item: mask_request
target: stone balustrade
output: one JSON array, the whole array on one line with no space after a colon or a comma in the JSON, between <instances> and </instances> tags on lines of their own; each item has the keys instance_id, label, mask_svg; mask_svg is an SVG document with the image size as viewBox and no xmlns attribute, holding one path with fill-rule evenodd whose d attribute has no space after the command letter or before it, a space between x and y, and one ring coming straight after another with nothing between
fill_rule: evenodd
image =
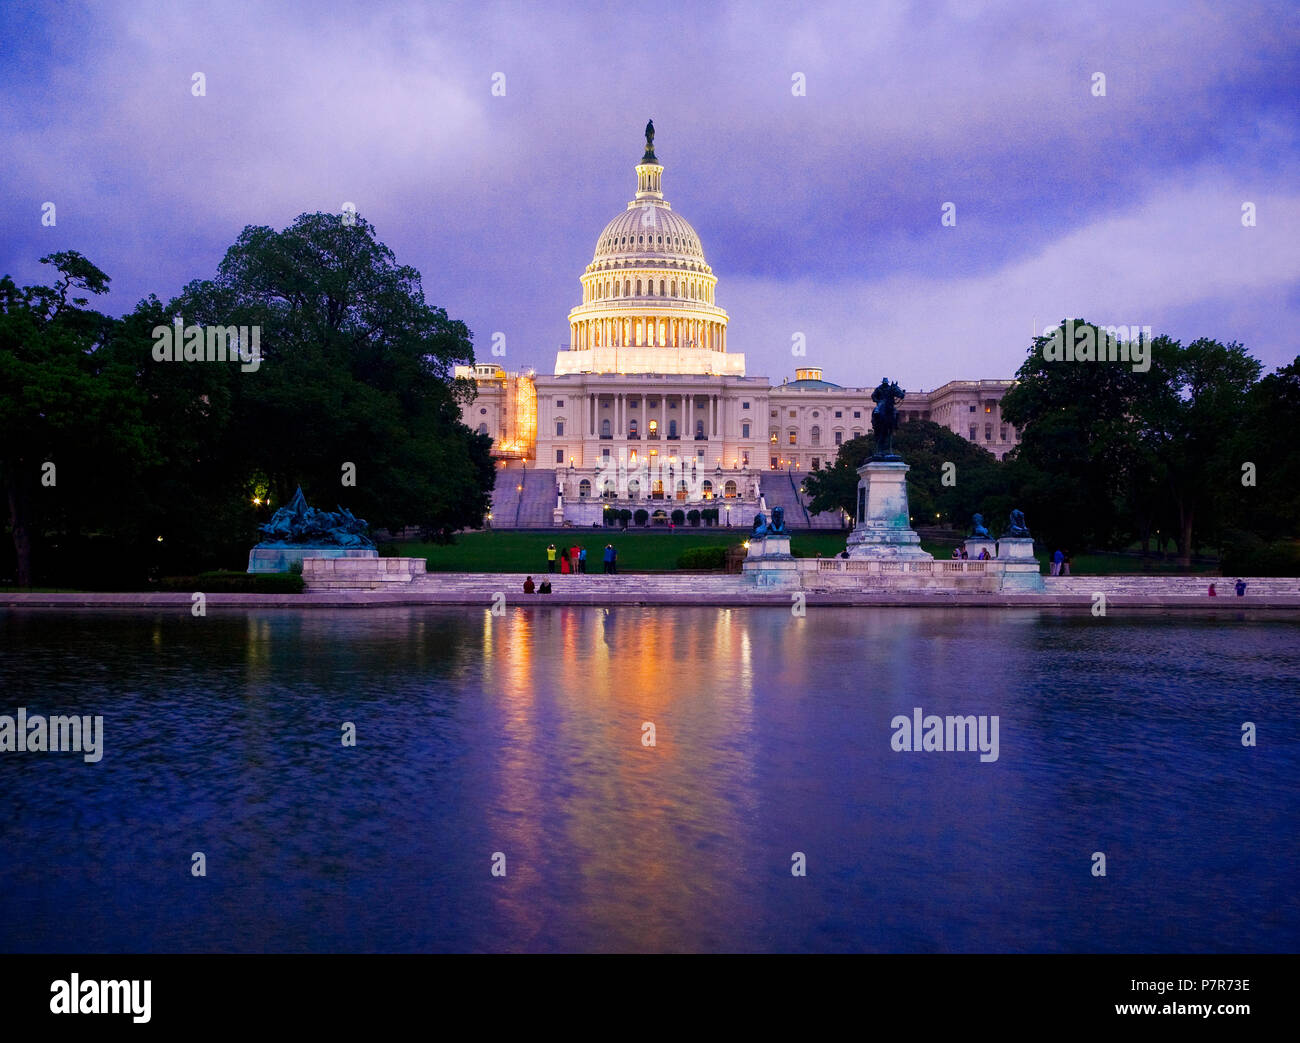
<instances>
[{"instance_id":1,"label":"stone balustrade","mask_svg":"<svg viewBox=\"0 0 1300 1043\"><path fill-rule=\"evenodd\" d=\"M427 560L423 558L377 557L373 558L304 558L303 563L303 577L309 590L348 590L385 589L396 584L409 584L427 573Z\"/></svg>"}]
</instances>

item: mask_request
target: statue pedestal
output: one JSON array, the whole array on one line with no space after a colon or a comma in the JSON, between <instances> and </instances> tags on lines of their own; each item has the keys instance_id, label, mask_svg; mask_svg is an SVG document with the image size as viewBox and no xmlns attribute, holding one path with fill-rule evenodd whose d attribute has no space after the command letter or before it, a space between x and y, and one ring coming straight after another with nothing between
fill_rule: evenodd
<instances>
[{"instance_id":1,"label":"statue pedestal","mask_svg":"<svg viewBox=\"0 0 1300 1043\"><path fill-rule=\"evenodd\" d=\"M378 550L372 547L344 547L336 545L313 546L306 544L278 546L256 546L250 552L247 573L281 573L288 572L292 563L302 561L307 558L378 558Z\"/></svg>"},{"instance_id":2,"label":"statue pedestal","mask_svg":"<svg viewBox=\"0 0 1300 1043\"><path fill-rule=\"evenodd\" d=\"M770 534L765 536L755 536L750 539L747 554L742 566L742 575L745 582L757 586L779 587L800 586L800 581L797 561L790 552L790 536L786 534Z\"/></svg>"},{"instance_id":3,"label":"statue pedestal","mask_svg":"<svg viewBox=\"0 0 1300 1043\"><path fill-rule=\"evenodd\" d=\"M932 556L921 549L919 536L911 527L906 478L909 467L900 460L873 460L859 468L858 507L855 527L847 538L847 548L850 559L879 559L895 561L933 561Z\"/></svg>"},{"instance_id":4,"label":"statue pedestal","mask_svg":"<svg viewBox=\"0 0 1300 1043\"><path fill-rule=\"evenodd\" d=\"M970 560L979 559L981 551L987 551L989 558L997 558L997 544L992 538L984 537L970 537L964 541L964 547Z\"/></svg>"},{"instance_id":5,"label":"statue pedestal","mask_svg":"<svg viewBox=\"0 0 1300 1043\"><path fill-rule=\"evenodd\" d=\"M1039 564L1033 553L1034 541L1029 537L1002 537L998 542L998 558L1005 563L1000 587L1003 591L1032 593L1043 591L1045 587Z\"/></svg>"}]
</instances>

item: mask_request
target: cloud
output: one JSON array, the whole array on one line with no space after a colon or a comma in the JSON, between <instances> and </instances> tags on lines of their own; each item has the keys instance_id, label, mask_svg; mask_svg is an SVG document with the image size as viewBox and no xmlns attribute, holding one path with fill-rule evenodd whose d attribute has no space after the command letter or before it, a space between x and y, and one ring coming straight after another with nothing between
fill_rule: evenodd
<instances>
[{"instance_id":1,"label":"cloud","mask_svg":"<svg viewBox=\"0 0 1300 1043\"><path fill-rule=\"evenodd\" d=\"M0 72L0 185L10 206L0 213L0 269L27 283L45 277L35 259L54 249L81 249L114 278L107 309L120 314L150 291L166 299L193 278L208 278L245 224L288 225L298 213L355 204L402 261L422 271L428 298L471 326L482 345L495 330L507 333L507 365L549 369L599 231L630 199L644 119L655 117L668 198L697 228L719 280L718 301L733 315L732 345L750 355L752 372L786 373L792 321L840 368L883 357L916 366L914 380L1010 375L1031 325L1069 306L1090 316L1139 309L1184 325L1222 314L1220 335L1281 356L1277 333L1297 319L1293 268L1274 236L1295 214L1285 186L1296 183L1299 24L1287 5L949 3L657 4L652 26L601 3L411 5L393 1L342 9L309 4L102 5L87 9L0 9L0 26L13 57ZM1210 233L1246 199L1262 200L1259 233L1235 244ZM1099 268L1077 269L1071 257L1101 249L1109 259ZM40 226L42 202L58 203L58 228ZM958 228L940 227L940 205L957 203ZM1104 99L1088 91L1095 70L1108 76ZM190 94L193 72L206 73L206 97ZM807 75L807 97L791 94L792 73ZM952 329L984 331L955 347ZM491 94L494 73L505 74L505 96Z\"/></svg>"}]
</instances>

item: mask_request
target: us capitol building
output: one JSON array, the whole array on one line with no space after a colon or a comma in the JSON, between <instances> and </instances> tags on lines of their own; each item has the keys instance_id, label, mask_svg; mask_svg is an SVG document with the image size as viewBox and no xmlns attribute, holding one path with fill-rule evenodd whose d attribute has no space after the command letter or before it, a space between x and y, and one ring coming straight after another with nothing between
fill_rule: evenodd
<instances>
[{"instance_id":1,"label":"us capitol building","mask_svg":"<svg viewBox=\"0 0 1300 1043\"><path fill-rule=\"evenodd\" d=\"M582 301L569 312L569 346L557 353L554 374L508 373L492 363L456 367L455 376L474 380L478 395L461 410L466 425L493 438L498 470L490 524L502 528L600 524L610 509L645 510L649 524L662 524L710 507L718 509L718 525L750 525L755 512L781 505L791 525L840 528L840 515L811 515L799 486L804 473L832 464L842 442L870 432L871 392L880 375L872 371L868 387L846 387L824 380L820 368L796 368L794 380L773 385L767 377L746 376L745 355L728 349L728 313L715 302L717 281L695 229L665 200L651 123L637 171L637 194L600 233L592 260L581 276ZM1002 458L1018 441L1018 432L1001 417L1000 401L1012 380L953 380L932 391L909 391L900 408L901 420L933 420Z\"/></svg>"}]
</instances>

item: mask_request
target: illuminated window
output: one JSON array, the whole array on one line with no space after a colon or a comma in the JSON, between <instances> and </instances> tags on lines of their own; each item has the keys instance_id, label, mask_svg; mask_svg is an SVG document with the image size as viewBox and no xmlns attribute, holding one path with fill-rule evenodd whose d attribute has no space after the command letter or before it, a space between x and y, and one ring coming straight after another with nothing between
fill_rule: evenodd
<instances>
[{"instance_id":1,"label":"illuminated window","mask_svg":"<svg viewBox=\"0 0 1300 1043\"><path fill-rule=\"evenodd\" d=\"M790 445L797 445L797 432L794 430L790 430L788 433L788 441Z\"/></svg>"}]
</instances>

